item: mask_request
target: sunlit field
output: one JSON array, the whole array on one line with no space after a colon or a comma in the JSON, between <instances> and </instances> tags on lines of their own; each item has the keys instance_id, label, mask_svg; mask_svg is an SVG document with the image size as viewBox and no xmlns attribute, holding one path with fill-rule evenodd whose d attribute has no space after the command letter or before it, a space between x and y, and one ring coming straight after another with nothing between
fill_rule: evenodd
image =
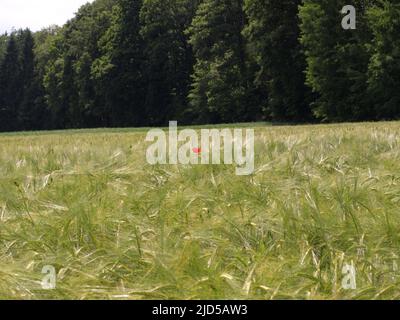
<instances>
[{"instance_id":1,"label":"sunlit field","mask_svg":"<svg viewBox=\"0 0 400 320\"><path fill-rule=\"evenodd\" d=\"M255 149L256 170L252 176L235 176L235 166L224 165L194 166L150 166L146 161L146 130L94 130L0 135L0 299L363 299L400 299L400 123L389 123L300 126L269 126L265 124L254 124L256 139ZM57 284L55 290L44 290L41 285L43 266L54 266L57 272ZM356 289L344 290L342 268L352 264L356 271Z\"/></svg>"}]
</instances>

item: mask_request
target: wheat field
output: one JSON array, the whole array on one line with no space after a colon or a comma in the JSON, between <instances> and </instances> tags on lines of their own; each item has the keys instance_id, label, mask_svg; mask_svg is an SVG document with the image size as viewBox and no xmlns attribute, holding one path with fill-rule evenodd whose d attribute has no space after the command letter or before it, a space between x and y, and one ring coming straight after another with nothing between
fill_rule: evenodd
<instances>
[{"instance_id":1,"label":"wheat field","mask_svg":"<svg viewBox=\"0 0 400 320\"><path fill-rule=\"evenodd\" d=\"M400 142L400 122L304 126L270 126L266 124L253 124L256 136L255 151L256 170L252 176L235 176L235 167L226 165L190 166L149 166L146 161L145 129L67 131L0 135L0 299L400 299L400 293ZM57 274L57 284L54 290L44 290L41 286L43 266L54 266ZM346 290L343 286L343 268L352 264L356 272L356 288Z\"/></svg>"}]
</instances>

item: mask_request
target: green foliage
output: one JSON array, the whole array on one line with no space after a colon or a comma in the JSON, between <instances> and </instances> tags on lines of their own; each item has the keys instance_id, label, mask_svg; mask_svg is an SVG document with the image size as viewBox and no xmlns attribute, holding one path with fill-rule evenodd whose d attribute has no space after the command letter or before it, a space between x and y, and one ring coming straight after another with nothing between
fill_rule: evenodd
<instances>
[{"instance_id":1,"label":"green foliage","mask_svg":"<svg viewBox=\"0 0 400 320\"><path fill-rule=\"evenodd\" d=\"M146 94L145 107L148 123L153 125L166 124L168 120L175 119L185 122L190 121L191 114L186 114L187 99L190 88L193 65L193 54L185 30L190 26L196 10L198 1L190 0L145 0L141 12L141 34L143 38L146 61L145 66L146 85L147 89Z\"/></svg>"},{"instance_id":2,"label":"green foliage","mask_svg":"<svg viewBox=\"0 0 400 320\"><path fill-rule=\"evenodd\" d=\"M1 35L0 36L0 64L4 56L4 55L6 51L8 39L8 35L7 34L3 34Z\"/></svg>"},{"instance_id":3,"label":"green foliage","mask_svg":"<svg viewBox=\"0 0 400 320\"><path fill-rule=\"evenodd\" d=\"M199 117L200 121L221 122L246 121L248 116L252 116L246 110L251 109L248 93L250 84L248 80L246 49L245 41L242 32L246 22L242 0L205 0L200 5L191 26L188 31L196 60L193 77L193 87L190 94L191 106Z\"/></svg>"},{"instance_id":4,"label":"green foliage","mask_svg":"<svg viewBox=\"0 0 400 320\"><path fill-rule=\"evenodd\" d=\"M52 116L52 126L58 128L74 128L107 125L107 114L102 106L103 90L98 88L97 79L93 79L93 66L96 60L101 57L101 50L98 44L107 31L111 23L111 13L115 0L98 0L92 4L88 4L80 8L75 18L68 22L62 29L57 31L47 42L47 52L43 51L43 58L48 59L45 67L44 81L47 103Z\"/></svg>"},{"instance_id":5,"label":"green foliage","mask_svg":"<svg viewBox=\"0 0 400 320\"><path fill-rule=\"evenodd\" d=\"M74 18L61 27L53 26L31 35L30 30L21 30L0 36L0 131L67 128L102 127L159 126L173 119L185 124L255 121L264 120L284 122L328 121L356 121L400 118L399 73L399 4L392 0L355 0L350 3L344 0L164 0L96 0L81 7ZM356 7L357 30L342 29L342 6L352 4Z\"/></svg>"},{"instance_id":6,"label":"green foliage","mask_svg":"<svg viewBox=\"0 0 400 320\"><path fill-rule=\"evenodd\" d=\"M309 105L310 101L310 93L305 84L305 77L303 72L306 67L306 63L299 40L300 35L298 13L298 7L302 0L245 0L245 10L249 21L245 30L245 34L249 42L249 48L259 66L256 76L258 85L268 93L268 101L265 111L270 119L284 121L301 121L310 120L311 114Z\"/></svg>"},{"instance_id":7,"label":"green foliage","mask_svg":"<svg viewBox=\"0 0 400 320\"><path fill-rule=\"evenodd\" d=\"M36 102L35 100L40 93L38 90L37 81L35 73L34 39L32 34L28 29L23 36L24 37L23 44L21 51L21 85L22 95L21 103L18 109L18 114L17 116L20 128L24 130L30 130L35 128L36 124L38 111L35 107Z\"/></svg>"},{"instance_id":8,"label":"green foliage","mask_svg":"<svg viewBox=\"0 0 400 320\"><path fill-rule=\"evenodd\" d=\"M372 55L369 66L369 76L370 96L374 102L375 115L376 119L389 119L394 117L400 118L400 38L400 4L389 1L380 1L381 5L373 8L369 11L368 19L370 23L373 35L373 39L370 49Z\"/></svg>"},{"instance_id":9,"label":"green foliage","mask_svg":"<svg viewBox=\"0 0 400 320\"><path fill-rule=\"evenodd\" d=\"M105 104L105 109L108 114L109 121L112 125L121 127L142 125L145 120L145 115L143 107L145 99L145 78L143 72L145 59L144 52L144 43L140 33L140 11L142 4L142 0L119 0L114 8L111 20L111 25L101 40L102 46L100 50L103 54L96 66L97 70L93 71L100 75L100 88L103 92Z\"/></svg>"},{"instance_id":10,"label":"green foliage","mask_svg":"<svg viewBox=\"0 0 400 320\"><path fill-rule=\"evenodd\" d=\"M17 115L21 89L20 76L19 53L17 45L16 37L13 33L8 40L6 51L0 67L0 131L9 131L17 128Z\"/></svg>"},{"instance_id":11,"label":"green foliage","mask_svg":"<svg viewBox=\"0 0 400 320\"><path fill-rule=\"evenodd\" d=\"M371 36L366 18L366 0L353 1L357 11L357 30L343 30L341 23L343 16L341 12L342 7L348 4L348 1L340 0L305 0L300 10L301 26L301 41L304 46L307 62L307 82L318 96L313 106L315 115L322 120L335 121L364 120L373 117L369 98L366 94L367 86L367 72L370 55L367 49L370 42Z\"/></svg>"}]
</instances>

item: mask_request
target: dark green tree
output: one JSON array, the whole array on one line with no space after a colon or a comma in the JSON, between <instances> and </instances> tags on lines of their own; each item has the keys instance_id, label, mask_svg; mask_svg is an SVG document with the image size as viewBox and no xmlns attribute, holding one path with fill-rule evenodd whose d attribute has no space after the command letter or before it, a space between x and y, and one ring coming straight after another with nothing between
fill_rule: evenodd
<instances>
[{"instance_id":1,"label":"dark green tree","mask_svg":"<svg viewBox=\"0 0 400 320\"><path fill-rule=\"evenodd\" d=\"M43 58L47 56L49 62L45 70L45 85L48 104L53 116L53 122L58 127L78 128L85 127L106 126L105 116L103 94L102 90L97 91L97 80L92 72L96 61L102 54L98 43L110 27L112 7L116 4L116 0L98 0L92 3L82 6L75 17L71 20L53 37L48 45L48 54L42 53Z\"/></svg>"},{"instance_id":2,"label":"dark green tree","mask_svg":"<svg viewBox=\"0 0 400 320\"><path fill-rule=\"evenodd\" d=\"M198 5L196 0L145 0L141 12L141 32L144 42L146 60L145 71L147 86L145 105L146 114L150 124L158 125L167 123L167 121L173 119L186 122L190 116L186 113L187 99L189 93L193 68L193 53L185 31L190 26Z\"/></svg>"},{"instance_id":3,"label":"dark green tree","mask_svg":"<svg viewBox=\"0 0 400 320\"><path fill-rule=\"evenodd\" d=\"M116 126L136 126L146 124L146 114L144 108L144 104L146 93L146 83L143 68L145 64L144 43L140 31L140 12L142 5L142 0L117 0L118 5L113 8L112 22L110 27L100 41L100 50L103 54L93 63L92 72L97 81L97 91L102 93L105 105L104 110L108 117L107 125Z\"/></svg>"},{"instance_id":4,"label":"dark green tree","mask_svg":"<svg viewBox=\"0 0 400 320\"><path fill-rule=\"evenodd\" d=\"M0 35L0 64L4 56L4 55L6 51L8 41L8 37L7 33Z\"/></svg>"},{"instance_id":5,"label":"dark green tree","mask_svg":"<svg viewBox=\"0 0 400 320\"><path fill-rule=\"evenodd\" d=\"M379 2L379 5L375 6L369 10L368 18L373 34L373 38L371 48L371 58L369 66L369 95L374 104L374 109L375 119L400 119L400 57L400 3L385 0Z\"/></svg>"},{"instance_id":6,"label":"dark green tree","mask_svg":"<svg viewBox=\"0 0 400 320\"><path fill-rule=\"evenodd\" d=\"M249 42L249 49L259 66L256 77L258 85L268 93L268 102L265 109L268 118L280 121L302 121L311 119L310 100L311 92L305 84L305 75L306 63L302 48L299 40L300 34L298 12L298 8L302 1L298 0L245 0L245 9L249 21L245 31L246 36Z\"/></svg>"},{"instance_id":7,"label":"dark green tree","mask_svg":"<svg viewBox=\"0 0 400 320\"><path fill-rule=\"evenodd\" d=\"M25 30L22 34L23 41L20 60L21 70L21 102L18 111L18 115L19 127L25 130L29 130L33 129L37 126L35 122L35 100L38 94L35 75L34 41L33 36L30 30Z\"/></svg>"},{"instance_id":8,"label":"dark green tree","mask_svg":"<svg viewBox=\"0 0 400 320\"><path fill-rule=\"evenodd\" d=\"M55 26L50 26L34 34L35 44L34 52L35 56L35 77L34 81L36 97L35 96L34 110L32 116L33 117L34 129L38 130L45 129L51 129L55 127L54 119L52 119L52 109L49 108L48 97L45 87L48 72L53 66L53 61L55 60L53 47L54 41L61 32L61 27ZM56 83L53 83L53 88L55 87Z\"/></svg>"},{"instance_id":9,"label":"dark green tree","mask_svg":"<svg viewBox=\"0 0 400 320\"><path fill-rule=\"evenodd\" d=\"M246 45L242 32L246 23L242 0L206 0L201 3L191 26L188 31L190 35L190 43L192 44L196 61L194 68L192 89L189 96L193 112L198 115L200 122L224 122L247 121L252 108L249 104L249 88L250 84L247 65Z\"/></svg>"},{"instance_id":10,"label":"dark green tree","mask_svg":"<svg viewBox=\"0 0 400 320\"><path fill-rule=\"evenodd\" d=\"M0 131L10 131L19 129L18 124L18 111L21 95L20 77L21 73L19 61L19 55L16 38L16 36L12 33L9 39L4 57L0 67Z\"/></svg>"},{"instance_id":11,"label":"dark green tree","mask_svg":"<svg viewBox=\"0 0 400 320\"><path fill-rule=\"evenodd\" d=\"M307 63L307 83L318 96L316 101L313 105L313 111L318 118L327 121L350 121L370 119L373 115L370 100L366 94L367 88L367 72L370 55L367 49L371 40L371 36L365 14L367 2L363 0L352 1L357 10L357 30L343 30L341 22L344 16L341 12L342 8L350 3L344 0L305 0L300 10L301 24L301 41L305 48Z\"/></svg>"},{"instance_id":12,"label":"dark green tree","mask_svg":"<svg viewBox=\"0 0 400 320\"><path fill-rule=\"evenodd\" d=\"M72 85L72 73L71 58L65 56L64 39L64 33L60 32L56 37L52 38L49 48L48 61L45 72L43 82L45 90L45 95L46 103L48 107L50 115L49 122L49 128L54 129L62 129L67 127L68 121L67 117L69 105L65 98L66 96L65 90ZM70 82L67 84L64 82L66 81Z\"/></svg>"}]
</instances>

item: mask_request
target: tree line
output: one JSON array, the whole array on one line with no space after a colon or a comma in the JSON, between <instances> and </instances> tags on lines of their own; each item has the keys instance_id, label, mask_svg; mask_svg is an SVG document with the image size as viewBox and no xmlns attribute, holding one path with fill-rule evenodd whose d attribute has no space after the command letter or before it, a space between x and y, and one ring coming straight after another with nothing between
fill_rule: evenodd
<instances>
[{"instance_id":1,"label":"tree line","mask_svg":"<svg viewBox=\"0 0 400 320\"><path fill-rule=\"evenodd\" d=\"M61 27L53 26L35 33L28 30L19 30L0 36L0 131L103 127L153 126L165 125L170 119L185 124L228 123L249 121L302 122L324 121L330 122L399 119L400 112L400 2L392 0L129 0L97 0L81 7L74 18ZM357 30L343 30L341 8L351 3L357 10Z\"/></svg>"}]
</instances>

